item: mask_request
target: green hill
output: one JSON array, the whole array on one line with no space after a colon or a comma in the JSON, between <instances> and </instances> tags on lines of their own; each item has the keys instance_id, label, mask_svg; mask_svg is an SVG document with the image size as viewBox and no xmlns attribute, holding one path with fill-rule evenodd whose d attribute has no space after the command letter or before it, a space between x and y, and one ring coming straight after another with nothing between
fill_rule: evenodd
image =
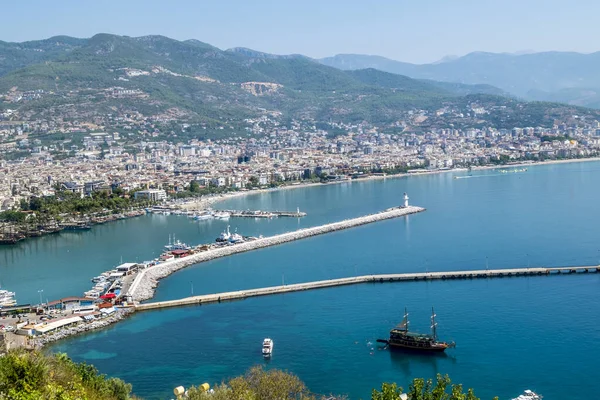
<instances>
[{"instance_id":1,"label":"green hill","mask_svg":"<svg viewBox=\"0 0 600 400\"><path fill-rule=\"evenodd\" d=\"M137 111L145 115L176 109L180 119L193 123L241 125L243 119L261 115L266 111L280 112L287 118L313 119L319 121L390 123L399 119L406 110L432 110L444 107L465 109L466 114L472 102L483 102L487 107L506 106L501 111L481 114L477 119L478 123L492 122L499 127L513 128L515 120L504 115L519 115L521 109L532 106L499 96L484 98L471 95L498 95L504 92L491 86L418 80L373 69L345 71L325 65L300 55L279 56L241 48L224 51L197 40L179 41L162 36L129 37L106 34L98 34L88 39L57 37L36 42L14 43L0 43L0 94L15 88L19 91L44 89L45 95L18 106L45 118L62 111L59 106L67 104L78 114L90 115L117 110ZM535 106L539 111L526 120L535 125L552 125L554 117L572 113L590 114L587 110L561 106L542 105ZM137 95L116 97L108 94L120 90L129 90ZM443 116L432 120L441 125L454 122Z\"/></svg>"}]
</instances>

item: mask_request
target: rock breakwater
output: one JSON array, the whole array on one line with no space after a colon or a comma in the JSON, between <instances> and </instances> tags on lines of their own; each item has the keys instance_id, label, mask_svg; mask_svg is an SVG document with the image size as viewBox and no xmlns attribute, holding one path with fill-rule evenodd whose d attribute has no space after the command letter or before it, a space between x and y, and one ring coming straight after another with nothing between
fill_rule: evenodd
<instances>
[{"instance_id":1,"label":"rock breakwater","mask_svg":"<svg viewBox=\"0 0 600 400\"><path fill-rule=\"evenodd\" d=\"M273 236L208 250L201 251L184 258L169 261L153 266L141 271L135 278L127 293L134 301L138 302L152 298L159 280L181 269L191 265L239 253L277 245L301 239L350 228L375 222L399 217L424 211L424 208L412 206L392 208L382 212L315 227L306 228Z\"/></svg>"}]
</instances>

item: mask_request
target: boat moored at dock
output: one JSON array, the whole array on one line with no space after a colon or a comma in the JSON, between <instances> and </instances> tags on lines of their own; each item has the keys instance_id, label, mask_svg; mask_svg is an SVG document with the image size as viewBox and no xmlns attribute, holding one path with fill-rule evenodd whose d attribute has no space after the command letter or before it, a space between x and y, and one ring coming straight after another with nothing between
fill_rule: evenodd
<instances>
[{"instance_id":1,"label":"boat moored at dock","mask_svg":"<svg viewBox=\"0 0 600 400\"><path fill-rule=\"evenodd\" d=\"M14 297L15 293L7 290L1 289L0 292L0 308L5 307L10 307L14 306L18 303L17 302Z\"/></svg>"}]
</instances>

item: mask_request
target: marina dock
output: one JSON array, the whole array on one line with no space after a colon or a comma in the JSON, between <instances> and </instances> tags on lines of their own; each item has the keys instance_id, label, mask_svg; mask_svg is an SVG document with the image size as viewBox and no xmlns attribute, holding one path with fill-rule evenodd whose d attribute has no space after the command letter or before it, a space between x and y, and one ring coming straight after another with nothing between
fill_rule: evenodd
<instances>
[{"instance_id":1,"label":"marina dock","mask_svg":"<svg viewBox=\"0 0 600 400\"><path fill-rule=\"evenodd\" d=\"M288 217L299 218L307 215L306 212L296 211L273 211L251 210L215 210L216 213L228 213L232 217L260 218L265 218Z\"/></svg>"},{"instance_id":2,"label":"marina dock","mask_svg":"<svg viewBox=\"0 0 600 400\"><path fill-rule=\"evenodd\" d=\"M425 211L424 208L406 205L402 207L394 207L378 213L315 227L306 228L269 237L260 238L233 245L212 249L197 252L187 257L164 262L145 269L138 273L125 295L134 301L148 300L152 297L159 280L187 266L235 254L281 244L314 236L337 231L384 220L396 218Z\"/></svg>"},{"instance_id":3,"label":"marina dock","mask_svg":"<svg viewBox=\"0 0 600 400\"><path fill-rule=\"evenodd\" d=\"M369 275L310 282L253 289L194 296L176 300L136 304L135 309L139 311L182 306L207 304L225 301L239 300L247 298L326 288L367 283L377 284L378 283L451 280L468 279L479 279L546 276L553 275L563 275L591 273L600 273L600 265L596 266L584 266L541 268L529 268L482 270L415 273Z\"/></svg>"}]
</instances>

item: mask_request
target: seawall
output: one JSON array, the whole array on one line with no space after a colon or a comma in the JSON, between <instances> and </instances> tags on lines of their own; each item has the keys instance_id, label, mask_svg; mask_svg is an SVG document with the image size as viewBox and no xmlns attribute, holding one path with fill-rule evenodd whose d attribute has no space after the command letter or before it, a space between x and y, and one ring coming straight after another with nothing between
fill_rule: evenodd
<instances>
[{"instance_id":1,"label":"seawall","mask_svg":"<svg viewBox=\"0 0 600 400\"><path fill-rule=\"evenodd\" d=\"M399 217L424 211L424 208L412 206L406 207L396 207L377 213L315 227L307 228L229 246L199 252L184 258L168 261L148 268L138 273L126 294L136 302L138 302L152 298L153 294L159 280L181 269L191 265L239 253L277 245L314 236L350 228L375 222Z\"/></svg>"},{"instance_id":2,"label":"seawall","mask_svg":"<svg viewBox=\"0 0 600 400\"><path fill-rule=\"evenodd\" d=\"M428 273L412 273L369 275L310 282L278 286L194 296L176 300L139 304L134 307L137 311L183 306L215 303L225 301L237 300L246 298L333 287L366 283L411 282L417 281L442 280L524 277L529 276L565 275L576 273L600 273L600 266L582 266L578 267L531 268L515 269L479 270L434 272Z\"/></svg>"}]
</instances>

